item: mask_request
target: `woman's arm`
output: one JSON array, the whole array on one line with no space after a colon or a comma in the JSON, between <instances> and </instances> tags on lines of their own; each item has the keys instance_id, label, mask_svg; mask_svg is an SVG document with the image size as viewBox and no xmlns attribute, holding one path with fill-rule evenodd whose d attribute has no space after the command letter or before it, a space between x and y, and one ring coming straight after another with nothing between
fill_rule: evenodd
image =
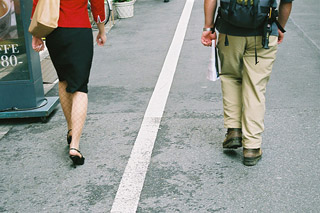
<instances>
[{"instance_id":1,"label":"woman's arm","mask_svg":"<svg viewBox=\"0 0 320 213\"><path fill-rule=\"evenodd\" d=\"M105 43L107 39L104 26L104 23L97 23L97 24L99 31L98 35L97 36L96 41L99 46L103 46Z\"/></svg>"},{"instance_id":2,"label":"woman's arm","mask_svg":"<svg viewBox=\"0 0 320 213\"><path fill-rule=\"evenodd\" d=\"M107 38L106 35L104 25L105 20L106 22L106 16L104 6L104 0L90 0L91 4L91 8L93 16L94 19L97 24L99 31L99 32L96 38L96 41L99 46L103 46L105 43Z\"/></svg>"},{"instance_id":3,"label":"woman's arm","mask_svg":"<svg viewBox=\"0 0 320 213\"><path fill-rule=\"evenodd\" d=\"M45 46L43 41L42 38L38 38L33 36L32 39L32 48L37 52L39 52L43 50ZM33 6L32 10L31 19L32 19L34 12L38 2L38 0L33 0Z\"/></svg>"},{"instance_id":4,"label":"woman's arm","mask_svg":"<svg viewBox=\"0 0 320 213\"><path fill-rule=\"evenodd\" d=\"M104 6L104 0L90 0L93 17L96 23L104 23L106 20L106 18Z\"/></svg>"}]
</instances>

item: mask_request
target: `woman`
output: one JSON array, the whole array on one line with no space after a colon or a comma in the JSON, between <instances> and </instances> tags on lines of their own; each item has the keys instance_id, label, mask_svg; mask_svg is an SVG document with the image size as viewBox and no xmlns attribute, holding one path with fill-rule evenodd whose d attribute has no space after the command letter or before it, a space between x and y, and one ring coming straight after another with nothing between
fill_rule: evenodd
<instances>
[{"instance_id":1,"label":"woman","mask_svg":"<svg viewBox=\"0 0 320 213\"><path fill-rule=\"evenodd\" d=\"M79 146L80 138L86 117L87 112L88 98L87 96L88 90L87 86L93 57L93 38L91 26L88 15L87 6L88 0L60 0L60 14L58 22L58 28L46 37L46 43L50 56L58 75L59 81L59 92L60 102L68 125L67 141L70 146L69 153L74 165L83 165L85 159L79 150ZM106 42L106 38L103 21L105 22L104 0L90 0L93 14L99 30L96 40L97 44L101 47ZM38 52L44 49L44 41L40 38L33 37L32 42L33 49ZM39 0L33 0L33 13Z\"/></svg>"}]
</instances>

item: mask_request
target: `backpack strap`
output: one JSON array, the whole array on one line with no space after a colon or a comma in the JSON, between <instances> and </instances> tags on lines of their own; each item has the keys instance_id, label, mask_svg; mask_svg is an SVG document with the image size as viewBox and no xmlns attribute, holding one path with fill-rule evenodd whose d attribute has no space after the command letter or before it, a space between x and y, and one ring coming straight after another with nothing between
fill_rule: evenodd
<instances>
[{"instance_id":1,"label":"backpack strap","mask_svg":"<svg viewBox=\"0 0 320 213\"><path fill-rule=\"evenodd\" d=\"M255 21L256 22L256 21L258 10L258 6L259 0L253 0L253 14L254 12L253 16ZM255 38L255 64L258 64L259 63L258 58L256 44L256 35ZM256 24L255 22L255 26Z\"/></svg>"},{"instance_id":2,"label":"backpack strap","mask_svg":"<svg viewBox=\"0 0 320 213\"><path fill-rule=\"evenodd\" d=\"M280 24L277 19L278 15L279 15L278 11L276 7L274 7L274 2L275 4L276 0L270 0L270 15L269 20L271 23L275 23L280 31L284 33L285 32L286 32L285 30Z\"/></svg>"},{"instance_id":3,"label":"backpack strap","mask_svg":"<svg viewBox=\"0 0 320 213\"><path fill-rule=\"evenodd\" d=\"M236 0L230 0L229 8L228 12L229 16L233 15L235 7L236 7Z\"/></svg>"},{"instance_id":4,"label":"backpack strap","mask_svg":"<svg viewBox=\"0 0 320 213\"><path fill-rule=\"evenodd\" d=\"M284 28L281 26L277 19L278 15L278 12L274 6L275 0L271 0L270 3L270 8L272 8L271 19L273 23L274 21L280 31L283 33L285 33L286 32Z\"/></svg>"},{"instance_id":5,"label":"backpack strap","mask_svg":"<svg viewBox=\"0 0 320 213\"><path fill-rule=\"evenodd\" d=\"M253 13L255 14L252 14L255 18L258 12L258 8L259 0L253 0Z\"/></svg>"},{"instance_id":6,"label":"backpack strap","mask_svg":"<svg viewBox=\"0 0 320 213\"><path fill-rule=\"evenodd\" d=\"M282 33L285 33L286 31L280 24L277 19L276 21L275 19L275 22L277 26Z\"/></svg>"}]
</instances>

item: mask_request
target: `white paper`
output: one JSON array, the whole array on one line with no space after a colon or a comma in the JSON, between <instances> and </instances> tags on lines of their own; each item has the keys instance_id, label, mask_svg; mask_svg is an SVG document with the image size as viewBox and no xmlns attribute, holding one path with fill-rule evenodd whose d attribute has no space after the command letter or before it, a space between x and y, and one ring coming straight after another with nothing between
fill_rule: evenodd
<instances>
[{"instance_id":1,"label":"white paper","mask_svg":"<svg viewBox=\"0 0 320 213\"><path fill-rule=\"evenodd\" d=\"M220 79L219 74L218 63L216 53L216 49L215 42L214 40L212 41L211 54L210 59L208 67L207 75L207 79L211 81L215 81L219 79Z\"/></svg>"}]
</instances>

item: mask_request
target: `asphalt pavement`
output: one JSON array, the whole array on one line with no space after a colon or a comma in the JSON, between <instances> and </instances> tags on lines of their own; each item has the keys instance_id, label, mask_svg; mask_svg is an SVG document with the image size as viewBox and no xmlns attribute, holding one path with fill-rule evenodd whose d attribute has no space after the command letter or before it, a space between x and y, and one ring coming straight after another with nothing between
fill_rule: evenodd
<instances>
[{"instance_id":1,"label":"asphalt pavement","mask_svg":"<svg viewBox=\"0 0 320 213\"><path fill-rule=\"evenodd\" d=\"M318 0L294 1L292 14L287 24L284 43L280 45L266 95L265 131L262 144L263 158L255 167L247 167L242 164L242 150L224 151L221 146L226 131L223 126L222 96L219 81L211 82L205 78L211 49L201 45L200 40L204 20L203 1L192 1L191 16L180 19L186 0L172 0L168 3L158 0L136 0L134 17L118 21L108 33L107 44L103 47L95 46L94 60L89 83L89 103L88 114L80 145L86 160L85 164L74 169L68 156L68 148L66 140L67 129L61 106L57 107L47 123L42 123L37 119L0 120L0 212L137 212L141 213L166 212L200 213L205 212L298 212L320 212L320 154L320 83L320 23L320 4ZM174 76L162 84L156 83L167 70L173 71ZM142 140L142 148L149 147L151 151L142 152L141 159L135 155L135 149ZM158 100L157 90L169 87L168 97ZM48 92L46 96L58 96L57 84ZM160 115L149 116L148 112L156 113L161 103L165 106ZM187 26L185 36L179 28L180 24ZM183 41L181 48L170 44L178 41ZM123 193L117 193L122 185L126 186ZM134 168L127 166L130 161L135 161ZM178 61L172 61L171 50ZM120 203L116 210L116 199ZM155 130L154 140L150 139Z\"/></svg>"}]
</instances>

